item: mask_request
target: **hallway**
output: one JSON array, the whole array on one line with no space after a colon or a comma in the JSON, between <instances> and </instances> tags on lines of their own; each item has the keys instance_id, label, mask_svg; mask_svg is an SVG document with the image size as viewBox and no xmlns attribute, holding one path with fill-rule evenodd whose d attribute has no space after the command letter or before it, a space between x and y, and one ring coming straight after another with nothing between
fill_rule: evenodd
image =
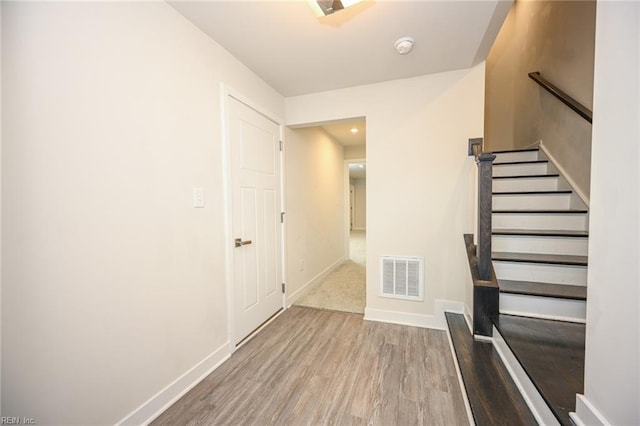
<instances>
[{"instance_id":1,"label":"hallway","mask_svg":"<svg viewBox=\"0 0 640 426\"><path fill-rule=\"evenodd\" d=\"M350 235L350 258L332 272L318 285L296 303L296 305L361 314L364 314L366 299L366 231L354 231Z\"/></svg>"},{"instance_id":2,"label":"hallway","mask_svg":"<svg viewBox=\"0 0 640 426\"><path fill-rule=\"evenodd\" d=\"M155 420L151 425L309 425L332 424L407 425L414 424L465 425L468 421L463 399L446 333L443 331L366 321L357 315L292 306L246 344L240 348L223 364Z\"/></svg>"}]
</instances>

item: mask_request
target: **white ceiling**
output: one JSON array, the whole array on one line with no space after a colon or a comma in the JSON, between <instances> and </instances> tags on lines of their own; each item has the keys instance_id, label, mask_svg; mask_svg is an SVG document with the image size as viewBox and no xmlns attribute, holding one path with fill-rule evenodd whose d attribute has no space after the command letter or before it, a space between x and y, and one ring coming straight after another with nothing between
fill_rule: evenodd
<instances>
[{"instance_id":1,"label":"white ceiling","mask_svg":"<svg viewBox=\"0 0 640 426\"><path fill-rule=\"evenodd\" d=\"M293 96L471 67L484 60L513 0L411 0L385 0L365 1L325 17L317 18L305 0L278 1L274 0L242 1L237 0L171 1L172 6L246 65L284 96ZM415 40L414 50L407 55L401 56L393 49L396 39L411 35Z\"/></svg>"},{"instance_id":2,"label":"white ceiling","mask_svg":"<svg viewBox=\"0 0 640 426\"><path fill-rule=\"evenodd\" d=\"M365 145L366 141L366 127L364 118L358 119L349 119L325 124L321 126L325 131L337 141L344 146L350 146ZM352 127L359 130L355 133L351 132Z\"/></svg>"}]
</instances>

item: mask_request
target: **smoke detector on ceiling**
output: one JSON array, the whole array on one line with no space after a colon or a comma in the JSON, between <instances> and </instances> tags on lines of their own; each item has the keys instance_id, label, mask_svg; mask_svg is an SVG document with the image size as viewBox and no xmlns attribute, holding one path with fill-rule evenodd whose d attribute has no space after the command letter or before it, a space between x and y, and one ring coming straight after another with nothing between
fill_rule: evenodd
<instances>
[{"instance_id":1,"label":"smoke detector on ceiling","mask_svg":"<svg viewBox=\"0 0 640 426\"><path fill-rule=\"evenodd\" d=\"M398 39L395 43L395 47L399 54L403 55L407 54L412 50L414 42L414 39L410 37L405 37Z\"/></svg>"}]
</instances>

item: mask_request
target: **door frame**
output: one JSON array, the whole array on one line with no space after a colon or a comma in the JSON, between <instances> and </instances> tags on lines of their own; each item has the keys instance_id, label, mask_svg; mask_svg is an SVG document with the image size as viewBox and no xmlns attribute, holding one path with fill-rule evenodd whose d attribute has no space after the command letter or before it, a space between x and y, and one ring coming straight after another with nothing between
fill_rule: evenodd
<instances>
[{"instance_id":1,"label":"door frame","mask_svg":"<svg viewBox=\"0 0 640 426\"><path fill-rule=\"evenodd\" d=\"M284 136L284 120L261 106L223 82L220 85L220 96L222 148L223 188L224 220L225 226L225 275L227 298L228 342L231 354L256 334L273 319L286 309L286 291L282 295L282 310L270 318L237 346L235 344L235 302L234 275L233 258L234 248L233 244L232 185L231 151L229 129L229 99L233 98L279 126L279 137L282 142L283 148L280 152L280 195L281 211L285 212L285 157L286 145ZM282 223L280 235L281 242L280 261L281 275L284 283L287 283L286 268L286 220Z\"/></svg>"}]
</instances>

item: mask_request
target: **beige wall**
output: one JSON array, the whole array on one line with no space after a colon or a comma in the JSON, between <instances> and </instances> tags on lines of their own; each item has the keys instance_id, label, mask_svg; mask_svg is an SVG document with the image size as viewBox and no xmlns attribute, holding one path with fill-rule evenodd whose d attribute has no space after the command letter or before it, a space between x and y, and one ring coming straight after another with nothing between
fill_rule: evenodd
<instances>
[{"instance_id":1,"label":"beige wall","mask_svg":"<svg viewBox=\"0 0 640 426\"><path fill-rule=\"evenodd\" d=\"M466 155L468 139L483 134L484 64L469 69L289 98L285 99L287 120L290 125L334 120L346 117L365 116L367 121L367 313L387 311L414 316L434 315L436 298L463 302L468 271L463 265L467 264L462 234L473 230L473 177L476 164ZM379 297L380 273L380 259L382 255L421 256L425 258L426 282L426 302L405 301Z\"/></svg>"},{"instance_id":2,"label":"beige wall","mask_svg":"<svg viewBox=\"0 0 640 426\"><path fill-rule=\"evenodd\" d=\"M581 191L588 196L591 154L591 125L539 86L527 76L529 72L540 71L541 75L592 110L595 19L595 1L540 1L522 0L514 3L487 59L485 121L485 150L493 150L522 148L541 140L552 155L566 171Z\"/></svg>"},{"instance_id":3,"label":"beige wall","mask_svg":"<svg viewBox=\"0 0 640 426\"><path fill-rule=\"evenodd\" d=\"M344 146L344 159L362 159L366 158L366 145L359 145L355 146Z\"/></svg>"},{"instance_id":4,"label":"beige wall","mask_svg":"<svg viewBox=\"0 0 640 426\"><path fill-rule=\"evenodd\" d=\"M344 220L344 160L343 147L321 129L315 127L306 129L286 129L286 203L287 269L288 301L294 301L313 285L314 279L330 268L340 263L345 259L344 246L345 225Z\"/></svg>"},{"instance_id":5,"label":"beige wall","mask_svg":"<svg viewBox=\"0 0 640 426\"><path fill-rule=\"evenodd\" d=\"M640 123L640 2L598 2L594 98L594 109L599 113L594 116L592 178L589 239L589 261L584 396L588 404L578 400L577 413L584 424L640 425L640 280ZM601 419L594 419L592 408L600 415Z\"/></svg>"},{"instance_id":6,"label":"beige wall","mask_svg":"<svg viewBox=\"0 0 640 426\"><path fill-rule=\"evenodd\" d=\"M2 399L2 416L31 416L40 424L115 424L190 369L208 369L215 354L228 353L228 334L225 250L220 94L220 82L225 82L276 116L284 116L284 99L164 2L47 3L3 2L2 9ZM192 187L204 187L206 208L193 209Z\"/></svg>"}]
</instances>

